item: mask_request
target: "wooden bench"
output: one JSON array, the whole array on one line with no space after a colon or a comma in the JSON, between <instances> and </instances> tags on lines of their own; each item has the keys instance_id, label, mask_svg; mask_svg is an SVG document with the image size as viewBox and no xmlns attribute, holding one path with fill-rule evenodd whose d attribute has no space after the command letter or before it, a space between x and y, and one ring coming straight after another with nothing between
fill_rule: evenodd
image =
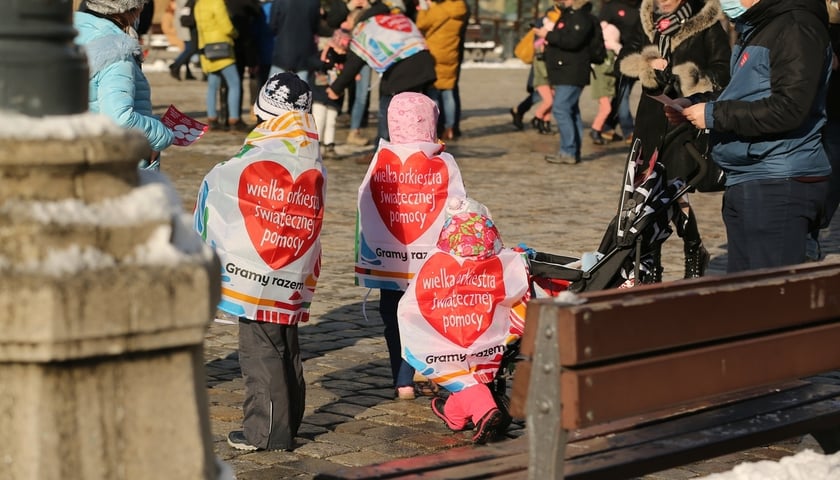
<instances>
[{"instance_id":1,"label":"wooden bench","mask_svg":"<svg viewBox=\"0 0 840 480\"><path fill-rule=\"evenodd\" d=\"M604 479L630 478L811 433L827 454L840 450L840 374L818 374L840 369L840 264L814 264L795 267L582 294L572 304L540 299L530 304L512 391L512 414L526 418L525 436L480 447L462 447L423 457L408 458L366 467L349 468L315 477L319 479L405 478Z\"/></svg>"}]
</instances>

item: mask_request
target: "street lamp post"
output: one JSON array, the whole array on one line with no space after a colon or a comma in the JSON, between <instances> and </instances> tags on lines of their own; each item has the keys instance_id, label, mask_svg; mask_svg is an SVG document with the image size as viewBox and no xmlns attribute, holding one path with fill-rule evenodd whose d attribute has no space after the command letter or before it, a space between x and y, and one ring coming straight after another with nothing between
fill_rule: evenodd
<instances>
[{"instance_id":1,"label":"street lamp post","mask_svg":"<svg viewBox=\"0 0 840 480\"><path fill-rule=\"evenodd\" d=\"M9 110L33 116L57 115L81 113L88 109L88 69L84 54L73 42L76 33L72 26L72 2L68 0L4 0L0 22L0 110Z\"/></svg>"}]
</instances>

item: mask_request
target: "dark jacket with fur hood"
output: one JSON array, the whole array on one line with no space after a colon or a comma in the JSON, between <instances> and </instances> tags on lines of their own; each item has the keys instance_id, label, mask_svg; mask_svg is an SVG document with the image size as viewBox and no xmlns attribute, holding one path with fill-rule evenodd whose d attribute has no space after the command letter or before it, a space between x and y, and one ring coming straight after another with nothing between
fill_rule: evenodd
<instances>
[{"instance_id":1,"label":"dark jacket with fur hood","mask_svg":"<svg viewBox=\"0 0 840 480\"><path fill-rule=\"evenodd\" d=\"M599 21L591 14L592 6L589 0L575 0L570 8L562 8L561 18L555 25L554 29L547 34L545 38L547 43L544 53L544 58L550 83L554 85L573 85L582 87L590 83L590 58L589 47L592 36L596 34L595 24Z\"/></svg>"},{"instance_id":2,"label":"dark jacket with fur hood","mask_svg":"<svg viewBox=\"0 0 840 480\"><path fill-rule=\"evenodd\" d=\"M706 92L720 92L729 82L729 64L731 52L729 36L720 22L722 15L719 0L686 0L692 4L693 14L671 38L671 54L668 60L669 68L662 72L656 72L650 66L649 61L660 57L658 47L655 43L655 0L643 0L640 7L640 19L648 43L641 52L628 55L621 60L620 70L625 75L639 79L645 93L653 95L664 93L673 98L685 97ZM662 104L642 94L637 112L636 126L636 136L642 140L643 154L647 157L657 148L661 148L662 138L669 129ZM665 149L660 152L660 158L668 169L668 178L684 177L693 171L695 165L684 154L684 148L678 147L674 149Z\"/></svg>"}]
</instances>

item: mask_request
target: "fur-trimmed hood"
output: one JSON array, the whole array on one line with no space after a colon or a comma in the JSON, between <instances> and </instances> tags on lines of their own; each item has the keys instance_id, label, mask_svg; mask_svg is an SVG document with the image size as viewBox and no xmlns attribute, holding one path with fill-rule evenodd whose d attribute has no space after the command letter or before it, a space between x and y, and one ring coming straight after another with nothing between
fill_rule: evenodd
<instances>
[{"instance_id":1,"label":"fur-trimmed hood","mask_svg":"<svg viewBox=\"0 0 840 480\"><path fill-rule=\"evenodd\" d=\"M120 61L134 61L142 58L142 49L138 41L122 32L114 23L106 19L82 12L76 12L74 16L74 27L79 31L75 43L83 45L88 61L90 78L108 65Z\"/></svg>"},{"instance_id":2,"label":"fur-trimmed hood","mask_svg":"<svg viewBox=\"0 0 840 480\"><path fill-rule=\"evenodd\" d=\"M654 0L643 0L640 9L642 26L649 42L640 52L628 55L620 61L620 71L625 75L639 79L644 87L650 89L662 88L657 73L650 65L651 60L661 58L658 47L654 42ZM723 87L717 79L720 75L705 71L699 66L703 64L697 56L714 55L720 52L699 52L687 58L683 55L671 65L671 73L678 79L681 94L687 96L716 90ZM718 0L687 0L696 4L703 1L703 7L696 11L671 38L672 53L681 44L715 26L722 14ZM729 49L726 47L725 60L721 62L728 71ZM718 39L728 46L728 39Z\"/></svg>"},{"instance_id":3,"label":"fur-trimmed hood","mask_svg":"<svg viewBox=\"0 0 840 480\"><path fill-rule=\"evenodd\" d=\"M722 18L722 11L720 5L719 0L686 0L695 4L703 1L703 6L699 11L695 11L691 17L687 19L682 27L671 39L671 49L675 48L686 39L709 27ZM640 17L643 30L649 41L653 42L655 30L654 18L655 0L642 0L640 8Z\"/></svg>"}]
</instances>

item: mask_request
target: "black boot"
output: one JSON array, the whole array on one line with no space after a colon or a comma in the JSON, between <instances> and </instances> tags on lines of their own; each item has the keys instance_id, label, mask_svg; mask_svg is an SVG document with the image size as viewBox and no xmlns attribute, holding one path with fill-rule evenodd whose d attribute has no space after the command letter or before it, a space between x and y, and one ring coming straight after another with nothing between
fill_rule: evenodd
<instances>
[{"instance_id":1,"label":"black boot","mask_svg":"<svg viewBox=\"0 0 840 480\"><path fill-rule=\"evenodd\" d=\"M540 121L540 125L539 132L542 134L550 135L552 134L551 127L551 122L546 120L542 120Z\"/></svg>"},{"instance_id":2,"label":"black boot","mask_svg":"<svg viewBox=\"0 0 840 480\"><path fill-rule=\"evenodd\" d=\"M600 131L593 129L590 132L590 136L594 145L603 145L605 144L605 140L602 135Z\"/></svg>"},{"instance_id":3,"label":"black boot","mask_svg":"<svg viewBox=\"0 0 840 480\"><path fill-rule=\"evenodd\" d=\"M180 66L173 64L169 66L170 75L174 78L179 81L181 81L180 72Z\"/></svg>"},{"instance_id":4,"label":"black boot","mask_svg":"<svg viewBox=\"0 0 840 480\"><path fill-rule=\"evenodd\" d=\"M694 243L686 243L684 247L685 261L685 271L684 278L694 278L701 277L704 275L710 260L710 255L701 242Z\"/></svg>"},{"instance_id":5,"label":"black boot","mask_svg":"<svg viewBox=\"0 0 840 480\"><path fill-rule=\"evenodd\" d=\"M542 124L542 120L537 117L533 117L530 123L531 123L532 127L537 130L541 133L542 133L541 124Z\"/></svg>"},{"instance_id":6,"label":"black boot","mask_svg":"<svg viewBox=\"0 0 840 480\"><path fill-rule=\"evenodd\" d=\"M524 115L518 112L517 108L511 108L510 112L512 116L512 122L515 128L520 131L524 129L524 125L523 120Z\"/></svg>"}]
</instances>

